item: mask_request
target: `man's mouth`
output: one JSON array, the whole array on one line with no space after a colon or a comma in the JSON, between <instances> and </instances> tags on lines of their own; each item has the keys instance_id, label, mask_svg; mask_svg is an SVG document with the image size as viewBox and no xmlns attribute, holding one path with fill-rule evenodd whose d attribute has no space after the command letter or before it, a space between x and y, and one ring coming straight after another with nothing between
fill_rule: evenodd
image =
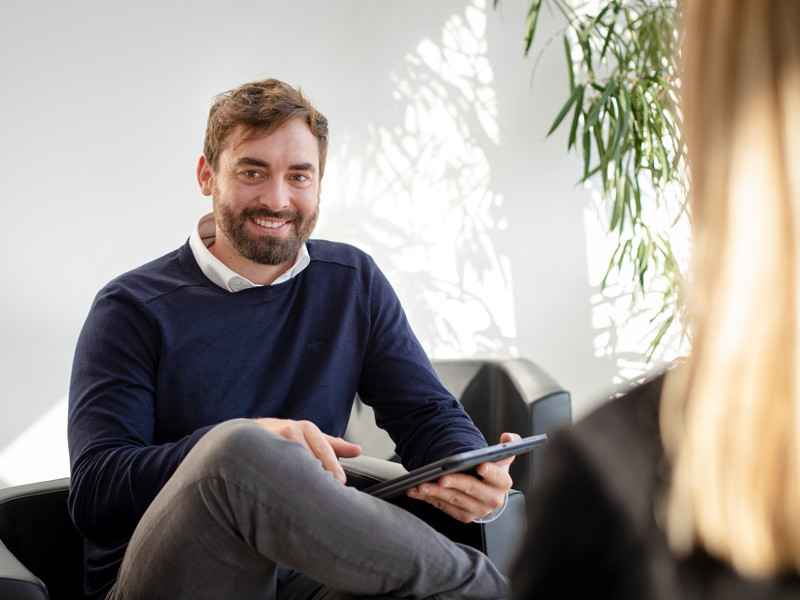
<instances>
[{"instance_id":1,"label":"man's mouth","mask_svg":"<svg viewBox=\"0 0 800 600\"><path fill-rule=\"evenodd\" d=\"M257 218L253 218L253 221L258 225L267 228L278 228L290 221L269 221L265 219Z\"/></svg>"}]
</instances>

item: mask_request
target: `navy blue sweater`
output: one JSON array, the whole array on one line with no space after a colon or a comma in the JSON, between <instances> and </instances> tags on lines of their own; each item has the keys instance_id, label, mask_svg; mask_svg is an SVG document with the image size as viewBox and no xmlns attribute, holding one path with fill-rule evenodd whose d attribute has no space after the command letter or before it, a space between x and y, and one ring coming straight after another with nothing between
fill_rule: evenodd
<instances>
[{"instance_id":1,"label":"navy blue sweater","mask_svg":"<svg viewBox=\"0 0 800 600\"><path fill-rule=\"evenodd\" d=\"M442 386L407 321L396 294L370 257L349 245L320 241L308 242L311 263L301 274L285 283L230 293L208 280L198 266L188 245L115 279L97 294L77 344L71 380L68 433L72 475L69 505L73 520L86 539L86 570L88 595L97 597L111 586L129 538L146 508L194 444L215 424L237 417L273 417L311 420L325 433L340 436L345 430L355 394L374 407L379 424L391 434L404 465L410 469L461 451L485 446L485 441L455 399Z\"/></svg>"}]
</instances>

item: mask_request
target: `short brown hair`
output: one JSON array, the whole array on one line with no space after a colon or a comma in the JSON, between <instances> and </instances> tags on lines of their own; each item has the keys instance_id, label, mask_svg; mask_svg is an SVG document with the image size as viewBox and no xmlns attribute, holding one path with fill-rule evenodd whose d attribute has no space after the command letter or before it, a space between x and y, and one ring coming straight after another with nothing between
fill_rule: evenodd
<instances>
[{"instance_id":1,"label":"short brown hair","mask_svg":"<svg viewBox=\"0 0 800 600\"><path fill-rule=\"evenodd\" d=\"M320 178L323 175L327 152L328 136L328 120L303 95L300 91L277 79L269 79L245 84L215 97L209 115L204 144L204 155L212 170L216 171L219 156L233 131L241 124L249 132L246 136L266 135L274 131L290 119L301 118L308 124L311 131L318 139L319 144Z\"/></svg>"}]
</instances>

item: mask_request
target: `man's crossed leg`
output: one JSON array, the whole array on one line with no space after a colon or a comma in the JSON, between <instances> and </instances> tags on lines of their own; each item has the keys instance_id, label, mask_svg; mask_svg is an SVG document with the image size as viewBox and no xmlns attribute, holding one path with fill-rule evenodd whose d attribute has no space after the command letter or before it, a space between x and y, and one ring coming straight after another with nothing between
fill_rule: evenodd
<instances>
[{"instance_id":1,"label":"man's crossed leg","mask_svg":"<svg viewBox=\"0 0 800 600\"><path fill-rule=\"evenodd\" d=\"M253 421L239 418L217 426L201 439L146 511L134 533L109 599L261 599L276 599L277 565L285 565L326 587L312 591L311 597L345 599L350 595L473 600L497 600L510 596L507 580L480 551L451 541L408 512L342 484L299 444L272 433ZM298 598L302 584L280 596Z\"/></svg>"}]
</instances>

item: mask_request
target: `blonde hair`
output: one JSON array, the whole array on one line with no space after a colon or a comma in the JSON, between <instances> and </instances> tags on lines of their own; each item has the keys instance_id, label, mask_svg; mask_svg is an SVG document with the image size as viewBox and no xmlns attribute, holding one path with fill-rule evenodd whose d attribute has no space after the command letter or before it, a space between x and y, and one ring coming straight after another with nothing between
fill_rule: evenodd
<instances>
[{"instance_id":1,"label":"blonde hair","mask_svg":"<svg viewBox=\"0 0 800 600\"><path fill-rule=\"evenodd\" d=\"M692 205L695 256L691 292L693 351L687 367L668 376L662 400L661 423L664 445L673 467L666 516L668 538L673 551L684 554L699 546L749 577L767 577L786 570L800 571L800 320L800 22L800 0L684 0L685 22L684 72L682 78L684 119L693 190Z\"/></svg>"}]
</instances>

